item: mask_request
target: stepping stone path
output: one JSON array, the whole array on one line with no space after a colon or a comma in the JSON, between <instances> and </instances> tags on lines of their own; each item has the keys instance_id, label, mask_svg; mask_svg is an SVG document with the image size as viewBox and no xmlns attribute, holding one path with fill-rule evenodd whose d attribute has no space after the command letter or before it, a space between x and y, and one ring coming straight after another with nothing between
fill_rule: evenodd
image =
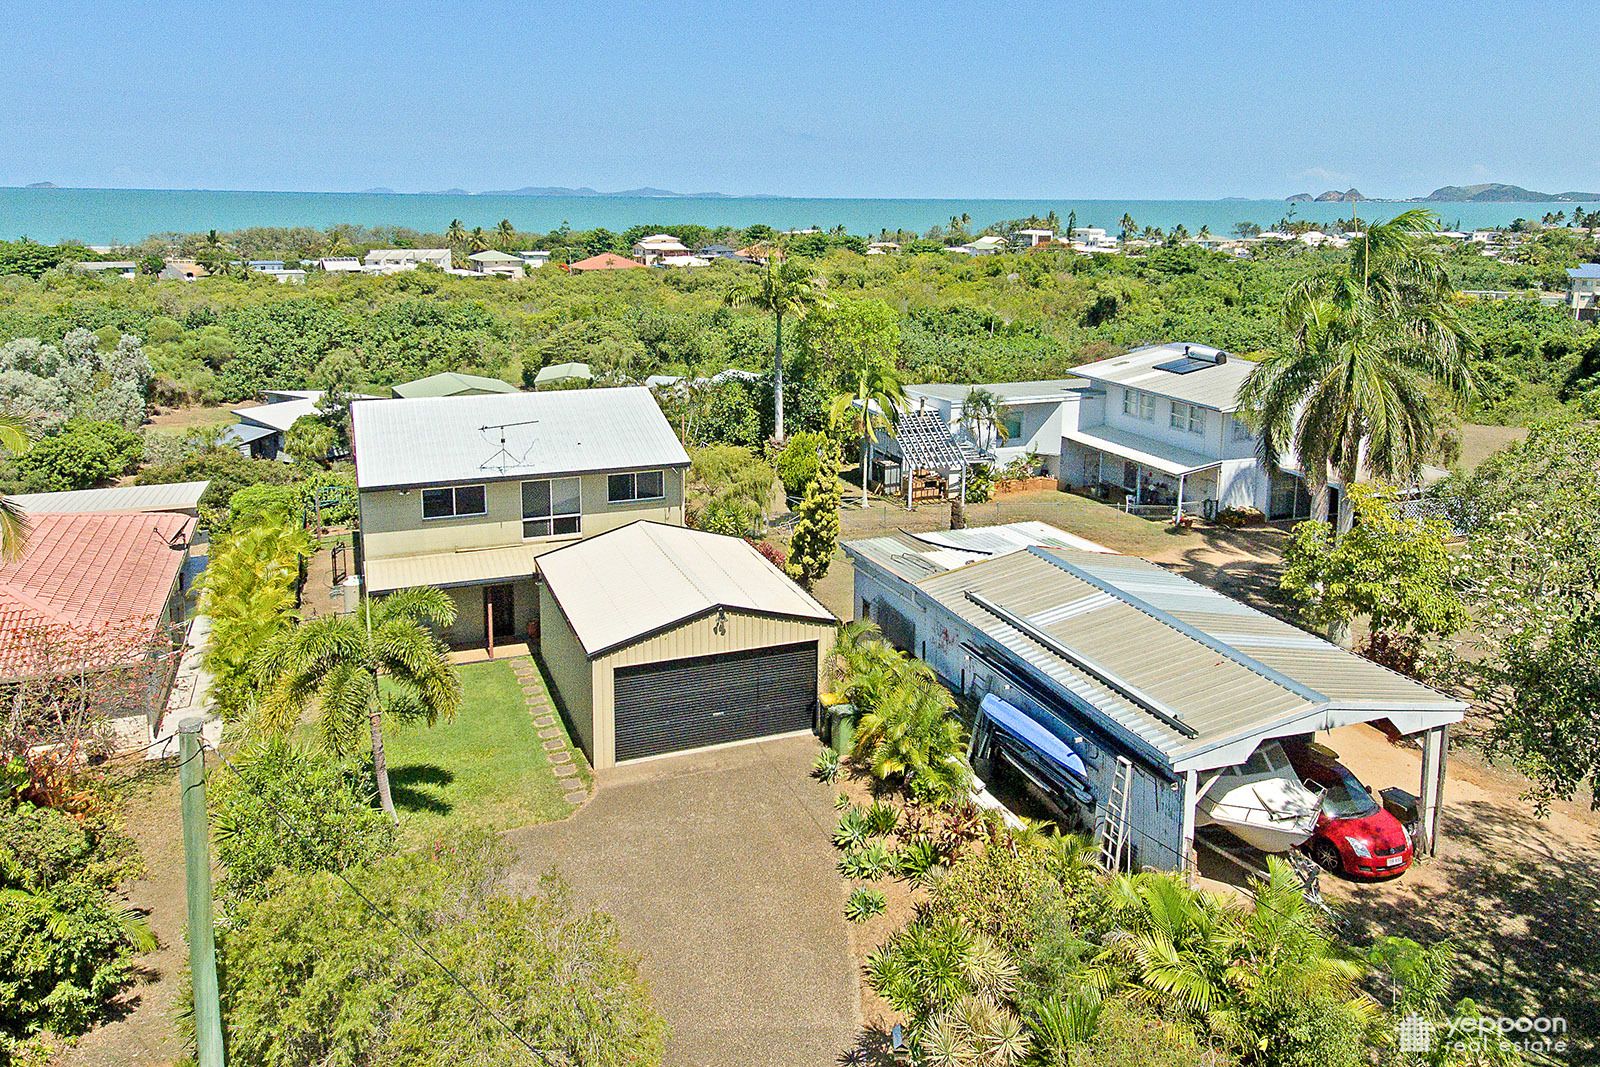
<instances>
[{"instance_id":1,"label":"stepping stone path","mask_svg":"<svg viewBox=\"0 0 1600 1067\"><path fill-rule=\"evenodd\" d=\"M525 697L528 708L557 782L566 790L562 799L574 807L582 806L589 798L589 792L580 775L579 768L567 743L565 731L557 719L541 676L530 659L523 658L513 662L513 670Z\"/></svg>"}]
</instances>

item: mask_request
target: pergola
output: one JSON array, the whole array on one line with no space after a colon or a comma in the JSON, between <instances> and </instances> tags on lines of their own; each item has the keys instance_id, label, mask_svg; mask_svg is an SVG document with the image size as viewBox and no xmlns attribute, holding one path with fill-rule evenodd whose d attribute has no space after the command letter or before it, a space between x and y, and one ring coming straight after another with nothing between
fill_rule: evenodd
<instances>
[{"instance_id":1,"label":"pergola","mask_svg":"<svg viewBox=\"0 0 1600 1067\"><path fill-rule=\"evenodd\" d=\"M964 492L966 457L950 431L948 424L934 412L922 410L903 412L896 423L895 439L899 446L907 506L911 507L914 479L910 476L919 471L935 471L945 478L947 485L952 471L958 475L957 483L960 491Z\"/></svg>"}]
</instances>

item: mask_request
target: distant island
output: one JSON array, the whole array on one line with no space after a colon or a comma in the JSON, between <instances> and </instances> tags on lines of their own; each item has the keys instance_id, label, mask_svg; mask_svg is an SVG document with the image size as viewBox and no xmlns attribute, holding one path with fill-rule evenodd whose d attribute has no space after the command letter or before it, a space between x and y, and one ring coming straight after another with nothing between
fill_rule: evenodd
<instances>
[{"instance_id":1,"label":"distant island","mask_svg":"<svg viewBox=\"0 0 1600 1067\"><path fill-rule=\"evenodd\" d=\"M60 187L56 183L49 181L42 181L26 185L24 188L35 189L55 189Z\"/></svg>"},{"instance_id":2,"label":"distant island","mask_svg":"<svg viewBox=\"0 0 1600 1067\"><path fill-rule=\"evenodd\" d=\"M1286 198L1288 202L1359 202L1368 199L1354 187L1343 192L1335 190L1330 190L1314 196L1309 193L1296 193Z\"/></svg>"},{"instance_id":3,"label":"distant island","mask_svg":"<svg viewBox=\"0 0 1600 1067\"><path fill-rule=\"evenodd\" d=\"M657 187L645 187L609 192L602 192L590 187L549 187L528 186L515 189L486 191L475 195L494 196L566 197L629 197L652 198L726 198L729 194L717 192L705 192L683 193Z\"/></svg>"},{"instance_id":4,"label":"distant island","mask_svg":"<svg viewBox=\"0 0 1600 1067\"><path fill-rule=\"evenodd\" d=\"M1513 185L1498 183L1481 183L1464 186L1445 186L1435 190L1423 199L1430 202L1561 202L1600 201L1600 193L1574 191L1558 193L1539 192Z\"/></svg>"}]
</instances>

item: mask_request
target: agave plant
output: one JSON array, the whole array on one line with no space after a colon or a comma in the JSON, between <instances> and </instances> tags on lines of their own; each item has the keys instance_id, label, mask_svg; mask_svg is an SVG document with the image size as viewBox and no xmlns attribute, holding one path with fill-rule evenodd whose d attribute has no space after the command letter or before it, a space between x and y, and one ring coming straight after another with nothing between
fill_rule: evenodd
<instances>
[{"instance_id":1,"label":"agave plant","mask_svg":"<svg viewBox=\"0 0 1600 1067\"><path fill-rule=\"evenodd\" d=\"M824 747L819 752L813 764L811 775L823 782L832 784L838 777L840 766L840 757L832 748Z\"/></svg>"},{"instance_id":2,"label":"agave plant","mask_svg":"<svg viewBox=\"0 0 1600 1067\"><path fill-rule=\"evenodd\" d=\"M934 841L924 836L906 843L894 853L895 873L915 885L924 886L930 885L942 865L942 857Z\"/></svg>"},{"instance_id":3,"label":"agave plant","mask_svg":"<svg viewBox=\"0 0 1600 1067\"><path fill-rule=\"evenodd\" d=\"M893 806L883 801L876 801L864 810L864 816L870 833L877 836L884 836L893 832L899 821L899 813Z\"/></svg>"},{"instance_id":4,"label":"agave plant","mask_svg":"<svg viewBox=\"0 0 1600 1067\"><path fill-rule=\"evenodd\" d=\"M873 841L867 844L849 851L838 861L838 869L843 876L853 879L871 881L882 877L894 868L895 857L881 841Z\"/></svg>"},{"instance_id":5,"label":"agave plant","mask_svg":"<svg viewBox=\"0 0 1600 1067\"><path fill-rule=\"evenodd\" d=\"M864 810L851 805L843 810L832 836L833 844L842 849L854 849L866 843L870 835Z\"/></svg>"},{"instance_id":6,"label":"agave plant","mask_svg":"<svg viewBox=\"0 0 1600 1067\"><path fill-rule=\"evenodd\" d=\"M870 887L859 887L851 893L845 904L844 913L847 920L853 922L864 922L882 913L887 905L887 899L883 891Z\"/></svg>"}]
</instances>

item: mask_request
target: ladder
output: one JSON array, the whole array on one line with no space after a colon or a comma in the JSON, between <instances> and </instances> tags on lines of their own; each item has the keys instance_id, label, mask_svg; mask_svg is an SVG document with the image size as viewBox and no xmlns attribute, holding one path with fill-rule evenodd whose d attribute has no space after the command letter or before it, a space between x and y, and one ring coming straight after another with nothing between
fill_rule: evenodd
<instances>
[{"instance_id":1,"label":"ladder","mask_svg":"<svg viewBox=\"0 0 1600 1067\"><path fill-rule=\"evenodd\" d=\"M1118 756L1101 826L1099 861L1103 869L1109 873L1118 873L1128 861L1127 839L1129 830L1129 795L1131 791L1133 768L1129 759Z\"/></svg>"}]
</instances>

